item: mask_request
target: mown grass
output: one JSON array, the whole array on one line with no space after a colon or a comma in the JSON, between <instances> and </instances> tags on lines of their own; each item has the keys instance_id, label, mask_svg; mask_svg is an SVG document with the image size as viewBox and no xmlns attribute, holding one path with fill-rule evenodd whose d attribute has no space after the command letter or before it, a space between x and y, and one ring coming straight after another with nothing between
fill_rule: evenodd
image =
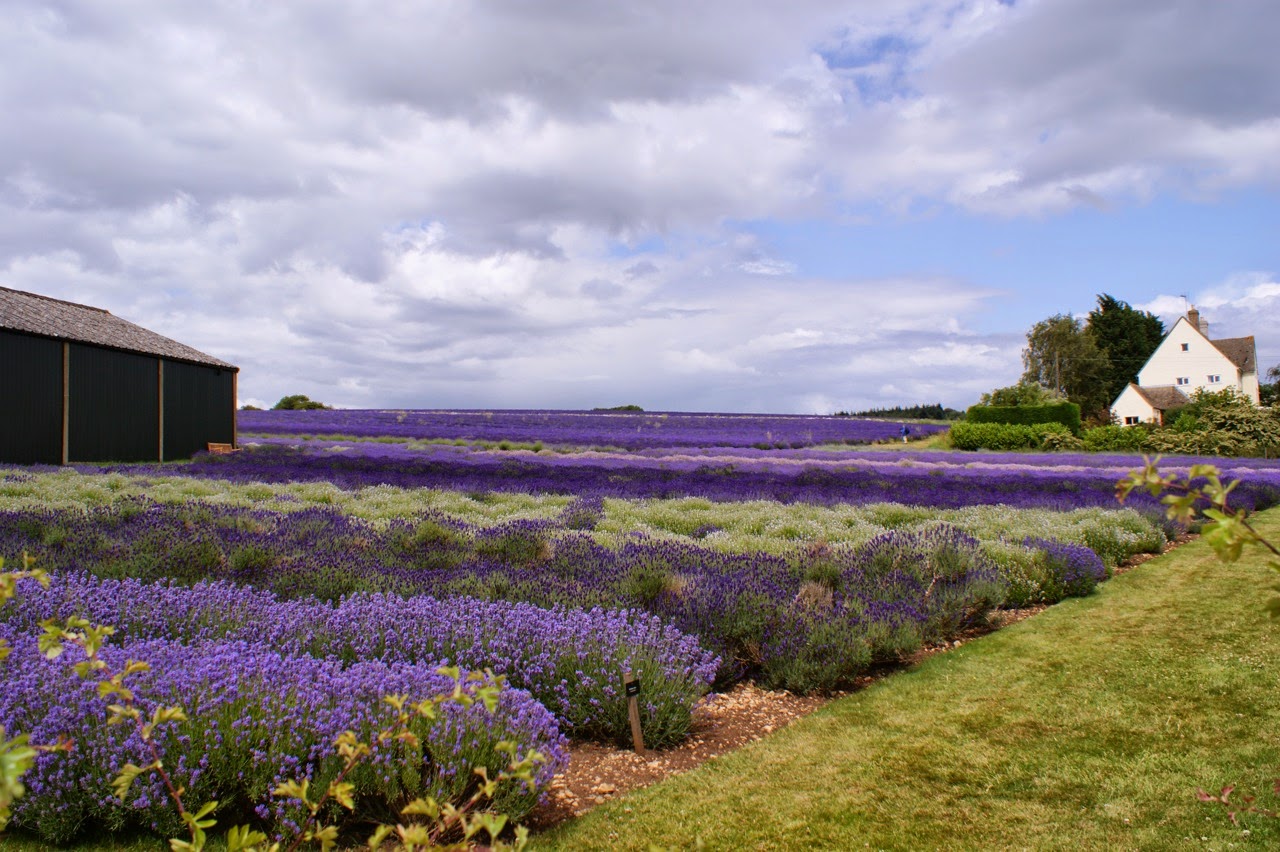
<instances>
[{"instance_id":1,"label":"mown grass","mask_svg":"<svg viewBox=\"0 0 1280 852\"><path fill-rule=\"evenodd\" d=\"M1280 772L1280 627L1263 613L1264 585L1272 576L1258 558L1223 567L1203 542L1194 542L1107 582L1091 597L1062 603L1036 617L965 645L836 702L764 741L600 808L535 840L538 849L646 849L652 844L686 849L701 841L710 849L1190 849L1275 848L1280 842L1280 820L1249 815L1234 827L1223 810L1196 801L1196 787L1216 789L1233 782L1275 808L1272 781ZM1258 515L1260 526L1272 539L1280 539L1280 509Z\"/></svg>"}]
</instances>

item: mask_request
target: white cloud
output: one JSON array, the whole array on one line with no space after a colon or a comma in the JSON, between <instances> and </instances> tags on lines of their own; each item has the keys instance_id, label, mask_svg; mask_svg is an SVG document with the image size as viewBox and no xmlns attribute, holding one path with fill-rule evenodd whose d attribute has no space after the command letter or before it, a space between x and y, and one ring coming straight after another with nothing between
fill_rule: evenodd
<instances>
[{"instance_id":1,"label":"white cloud","mask_svg":"<svg viewBox=\"0 0 1280 852\"><path fill-rule=\"evenodd\" d=\"M0 25L0 274L7 285L104 307L244 367L241 391L262 400L297 391L342 404L581 405L634 394L646 405L806 410L827 402L880 404L887 374L898 391L959 404L1017 372L1017 351L972 326L996 291L911 261L902 275L821 276L751 223L929 215L948 209L1005 217L1110 207L1172 191L1202 198L1240 186L1275 186L1280 175L1280 63L1269 0L1204 5L1100 0L911 0L590 4L381 3L378 12L336 1L181 5L139 0L99 7L14 0ZM1196 294L1224 328L1275 318L1275 280L1265 277Z\"/></svg>"}]
</instances>

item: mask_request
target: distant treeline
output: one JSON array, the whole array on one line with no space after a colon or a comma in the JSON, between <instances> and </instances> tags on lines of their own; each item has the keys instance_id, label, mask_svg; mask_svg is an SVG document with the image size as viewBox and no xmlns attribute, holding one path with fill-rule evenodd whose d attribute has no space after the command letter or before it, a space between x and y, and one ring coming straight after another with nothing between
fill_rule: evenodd
<instances>
[{"instance_id":1,"label":"distant treeline","mask_svg":"<svg viewBox=\"0 0 1280 852\"><path fill-rule=\"evenodd\" d=\"M940 403L909 406L897 406L890 408L876 408L853 412L839 411L834 416L856 417L882 419L919 419L942 420L956 420L963 417L963 412L958 410L944 407Z\"/></svg>"}]
</instances>

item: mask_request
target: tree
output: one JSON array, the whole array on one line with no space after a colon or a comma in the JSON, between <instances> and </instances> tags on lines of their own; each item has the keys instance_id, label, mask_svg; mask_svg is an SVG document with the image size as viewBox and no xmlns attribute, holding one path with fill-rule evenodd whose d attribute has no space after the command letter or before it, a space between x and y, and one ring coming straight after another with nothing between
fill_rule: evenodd
<instances>
[{"instance_id":1,"label":"tree","mask_svg":"<svg viewBox=\"0 0 1280 852\"><path fill-rule=\"evenodd\" d=\"M1260 384L1260 405L1273 407L1280 403L1280 365L1272 366L1265 375L1269 382Z\"/></svg>"},{"instance_id":2,"label":"tree","mask_svg":"<svg viewBox=\"0 0 1280 852\"><path fill-rule=\"evenodd\" d=\"M1023 382L1016 385L996 389L988 393L983 393L979 404L989 406L1031 406L1044 405L1062 401L1062 397L1040 384L1032 382Z\"/></svg>"},{"instance_id":3,"label":"tree","mask_svg":"<svg viewBox=\"0 0 1280 852\"><path fill-rule=\"evenodd\" d=\"M1064 395L1079 406L1083 415L1096 415L1108 406L1112 399L1107 396L1104 374L1107 360L1081 322L1071 315L1057 314L1035 324L1027 335L1028 346L1023 350L1024 374L1021 382L1038 384Z\"/></svg>"},{"instance_id":4,"label":"tree","mask_svg":"<svg viewBox=\"0 0 1280 852\"><path fill-rule=\"evenodd\" d=\"M305 395L297 394L283 397L273 406L273 410L312 410L329 409L330 407L320 402L311 400Z\"/></svg>"},{"instance_id":5,"label":"tree","mask_svg":"<svg viewBox=\"0 0 1280 852\"><path fill-rule=\"evenodd\" d=\"M1101 369L1101 378L1106 406L1113 402L1128 384L1134 381L1138 372L1150 357L1164 337L1165 331L1162 321L1152 313L1139 311L1107 294L1100 294L1097 308L1089 313L1085 330L1093 339L1097 349L1106 360Z\"/></svg>"}]
</instances>

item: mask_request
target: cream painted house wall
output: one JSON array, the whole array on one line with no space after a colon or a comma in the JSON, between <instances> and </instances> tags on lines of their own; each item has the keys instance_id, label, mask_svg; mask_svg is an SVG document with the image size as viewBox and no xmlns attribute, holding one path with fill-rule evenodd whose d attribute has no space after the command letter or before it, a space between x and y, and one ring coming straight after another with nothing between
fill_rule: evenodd
<instances>
[{"instance_id":1,"label":"cream painted house wall","mask_svg":"<svg viewBox=\"0 0 1280 852\"><path fill-rule=\"evenodd\" d=\"M1159 422L1159 418L1155 410L1147 400L1145 400L1132 384L1126 387L1117 398L1112 407L1112 414L1115 422L1122 425L1132 425L1139 423Z\"/></svg>"},{"instance_id":2,"label":"cream painted house wall","mask_svg":"<svg viewBox=\"0 0 1280 852\"><path fill-rule=\"evenodd\" d=\"M1185 317L1180 317L1139 373L1138 384L1143 387L1175 386L1189 397L1195 390L1220 391L1230 386L1258 403L1259 390L1256 372L1245 374Z\"/></svg>"}]
</instances>

